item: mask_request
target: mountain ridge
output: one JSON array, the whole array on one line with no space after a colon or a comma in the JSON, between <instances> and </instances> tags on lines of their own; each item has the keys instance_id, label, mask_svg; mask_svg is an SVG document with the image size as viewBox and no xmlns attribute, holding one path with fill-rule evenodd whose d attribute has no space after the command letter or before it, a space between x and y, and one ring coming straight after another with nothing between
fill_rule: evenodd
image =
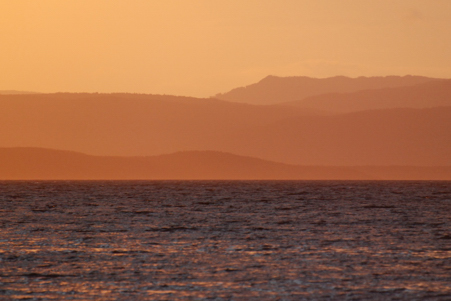
<instances>
[{"instance_id":1,"label":"mountain ridge","mask_svg":"<svg viewBox=\"0 0 451 301\"><path fill-rule=\"evenodd\" d=\"M362 90L406 86L410 86L431 81L441 80L442 79L419 76L405 75L407 76L363 77L354 78L343 76L338 76L326 78L315 78L303 76L282 77L274 76L268 76L264 78L256 83L241 87L236 88L224 93L215 94L215 98L242 103L263 104L278 104L291 101L301 100L307 97L323 94L332 93L345 93L354 92Z\"/></svg>"}]
</instances>

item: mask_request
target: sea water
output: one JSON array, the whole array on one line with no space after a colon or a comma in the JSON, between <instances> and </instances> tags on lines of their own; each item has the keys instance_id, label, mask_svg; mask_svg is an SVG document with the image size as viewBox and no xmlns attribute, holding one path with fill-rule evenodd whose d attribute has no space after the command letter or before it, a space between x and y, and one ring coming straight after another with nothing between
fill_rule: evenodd
<instances>
[{"instance_id":1,"label":"sea water","mask_svg":"<svg viewBox=\"0 0 451 301\"><path fill-rule=\"evenodd\" d=\"M328 300L451 300L451 182L358 182L336 181L44 181L0 182L0 299L67 300Z\"/></svg>"}]
</instances>

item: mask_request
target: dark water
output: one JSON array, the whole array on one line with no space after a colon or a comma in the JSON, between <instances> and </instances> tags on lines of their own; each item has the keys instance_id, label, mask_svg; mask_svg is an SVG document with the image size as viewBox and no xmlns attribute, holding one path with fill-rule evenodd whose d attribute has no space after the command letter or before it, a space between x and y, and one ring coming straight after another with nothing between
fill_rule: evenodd
<instances>
[{"instance_id":1,"label":"dark water","mask_svg":"<svg viewBox=\"0 0 451 301\"><path fill-rule=\"evenodd\" d=\"M451 182L172 182L0 182L0 299L65 300L292 300L317 300L451 300Z\"/></svg>"}]
</instances>

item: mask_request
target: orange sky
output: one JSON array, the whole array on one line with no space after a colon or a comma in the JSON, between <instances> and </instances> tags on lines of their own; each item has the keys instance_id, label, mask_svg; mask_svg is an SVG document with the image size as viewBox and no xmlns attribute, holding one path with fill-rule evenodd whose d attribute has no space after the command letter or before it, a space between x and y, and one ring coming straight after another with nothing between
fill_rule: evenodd
<instances>
[{"instance_id":1,"label":"orange sky","mask_svg":"<svg viewBox=\"0 0 451 301\"><path fill-rule=\"evenodd\" d=\"M171 94L195 96L208 96L255 82L269 74L282 76L301 75L316 77L325 77L337 75L358 76L415 74L436 77L451 78L451 0L380 0L376 1L348 0L250 0L243 1L197 0L90 0L15 0L1 2L0 10L0 90L23 90L45 92L129 92Z\"/></svg>"}]
</instances>

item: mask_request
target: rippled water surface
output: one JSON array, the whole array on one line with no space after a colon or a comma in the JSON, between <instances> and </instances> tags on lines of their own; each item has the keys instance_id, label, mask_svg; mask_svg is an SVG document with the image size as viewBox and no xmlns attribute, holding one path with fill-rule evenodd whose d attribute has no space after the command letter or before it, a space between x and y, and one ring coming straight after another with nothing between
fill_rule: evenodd
<instances>
[{"instance_id":1,"label":"rippled water surface","mask_svg":"<svg viewBox=\"0 0 451 301\"><path fill-rule=\"evenodd\" d=\"M164 181L160 182L0 182L0 299L65 300L199 300L300 300L304 299L383 300L451 300L451 182L240 182Z\"/></svg>"}]
</instances>

